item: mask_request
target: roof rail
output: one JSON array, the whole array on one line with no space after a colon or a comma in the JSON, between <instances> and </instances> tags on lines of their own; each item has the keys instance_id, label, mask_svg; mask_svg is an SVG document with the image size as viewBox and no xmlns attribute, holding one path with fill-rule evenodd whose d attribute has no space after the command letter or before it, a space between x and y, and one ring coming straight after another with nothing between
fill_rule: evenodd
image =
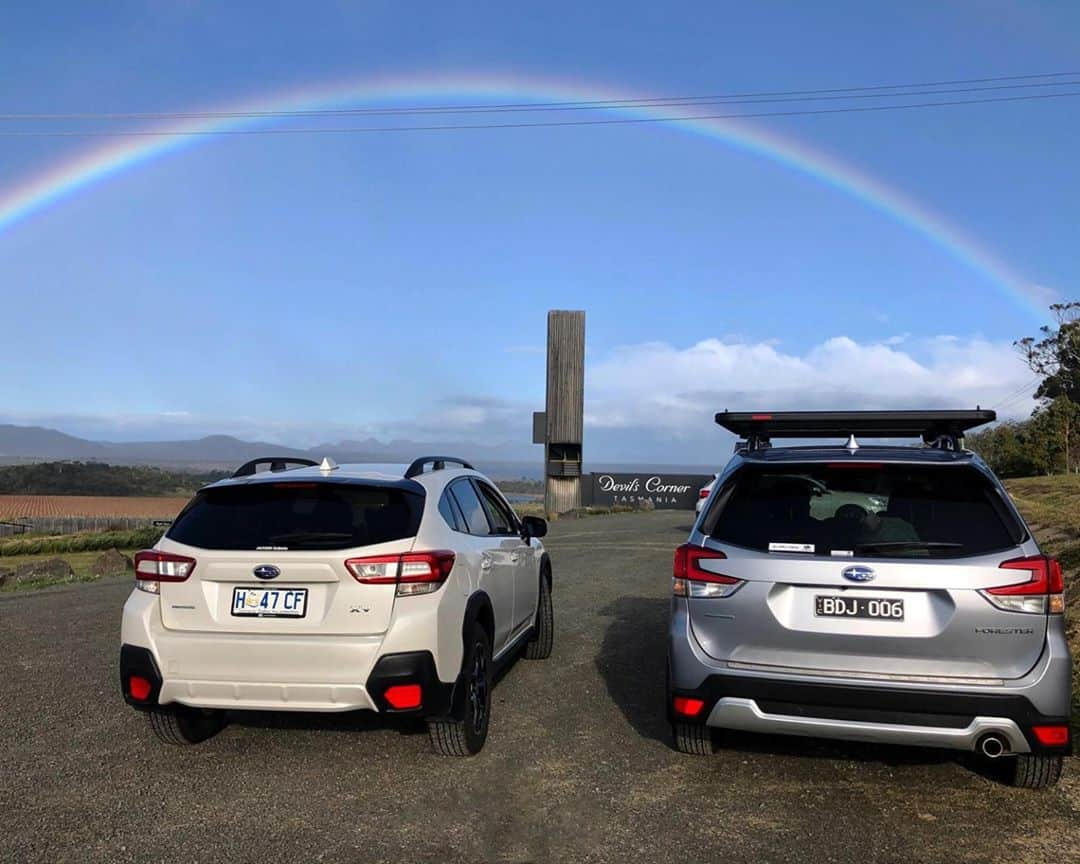
<instances>
[{"instance_id":1,"label":"roof rail","mask_svg":"<svg viewBox=\"0 0 1080 864\"><path fill-rule=\"evenodd\" d=\"M426 472L424 466L430 463L432 466L431 471L442 470L446 468L446 463L451 463L459 465L465 469L473 470L473 466L468 462L460 458L443 456L424 456L416 459L410 464L405 473L405 478L412 478Z\"/></svg>"},{"instance_id":2,"label":"roof rail","mask_svg":"<svg viewBox=\"0 0 1080 864\"><path fill-rule=\"evenodd\" d=\"M715 415L716 423L746 440L744 451L764 449L770 446L772 437L803 438L850 437L859 434L875 437L894 438L917 437L930 446L956 450L961 449L965 431L996 420L996 411L978 408L973 410L812 411L754 412L720 412Z\"/></svg>"},{"instance_id":3,"label":"roof rail","mask_svg":"<svg viewBox=\"0 0 1080 864\"><path fill-rule=\"evenodd\" d=\"M273 457L261 457L248 461L235 470L231 476L234 478L253 475L257 473L258 466L268 464L270 472L277 472L289 470L288 466L303 467L317 466L317 461L301 457L279 456Z\"/></svg>"}]
</instances>

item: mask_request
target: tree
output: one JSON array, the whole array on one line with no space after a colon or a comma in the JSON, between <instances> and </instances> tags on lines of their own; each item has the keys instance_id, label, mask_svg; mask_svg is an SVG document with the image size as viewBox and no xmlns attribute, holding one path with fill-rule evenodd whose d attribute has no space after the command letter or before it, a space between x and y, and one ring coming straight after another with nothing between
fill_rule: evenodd
<instances>
[{"instance_id":1,"label":"tree","mask_svg":"<svg viewBox=\"0 0 1080 864\"><path fill-rule=\"evenodd\" d=\"M1058 327L1043 326L1040 331L1043 338L1026 337L1014 343L1027 364L1035 374L1041 376L1042 380L1035 394L1035 398L1043 400L1053 400L1063 397L1080 406L1080 300L1051 305L1050 309L1056 320Z\"/></svg>"},{"instance_id":2,"label":"tree","mask_svg":"<svg viewBox=\"0 0 1080 864\"><path fill-rule=\"evenodd\" d=\"M1080 406L1064 396L1060 396L1037 409L1028 423L1026 433L1032 452L1039 454L1045 473L1072 472L1080 460Z\"/></svg>"}]
</instances>

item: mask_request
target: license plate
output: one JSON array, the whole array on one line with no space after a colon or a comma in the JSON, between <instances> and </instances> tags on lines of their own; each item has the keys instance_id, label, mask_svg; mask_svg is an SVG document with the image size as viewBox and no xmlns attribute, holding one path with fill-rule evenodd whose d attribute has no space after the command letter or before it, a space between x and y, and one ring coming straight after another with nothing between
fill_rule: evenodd
<instances>
[{"instance_id":1,"label":"license plate","mask_svg":"<svg viewBox=\"0 0 1080 864\"><path fill-rule=\"evenodd\" d=\"M904 600L827 595L815 595L815 615L820 617L873 619L902 621L904 617Z\"/></svg>"},{"instance_id":2,"label":"license plate","mask_svg":"<svg viewBox=\"0 0 1080 864\"><path fill-rule=\"evenodd\" d=\"M306 616L307 589L285 588L248 588L234 587L233 592L231 614L235 616L256 617L279 617L298 618Z\"/></svg>"}]
</instances>

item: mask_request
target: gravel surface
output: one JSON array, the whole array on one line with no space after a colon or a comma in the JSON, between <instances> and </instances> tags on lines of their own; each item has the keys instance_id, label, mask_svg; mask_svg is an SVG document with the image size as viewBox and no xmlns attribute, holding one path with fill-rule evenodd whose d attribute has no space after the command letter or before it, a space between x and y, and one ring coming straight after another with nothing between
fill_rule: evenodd
<instances>
[{"instance_id":1,"label":"gravel surface","mask_svg":"<svg viewBox=\"0 0 1080 864\"><path fill-rule=\"evenodd\" d=\"M893 862L1080 861L1080 767L1073 758L1059 787L1043 793L1012 790L950 753L741 735L713 758L684 757L672 751L663 711L664 643L672 550L689 531L688 514L657 512L554 522L547 543L554 563L556 642L551 660L515 662L496 688L490 736L483 754L469 761L438 758L417 728L388 726L367 715L238 715L222 734L198 747L180 748L157 744L143 718L121 702L116 672L120 610L131 582L115 580L0 596L0 861L171 861L195 862L356 861L747 861Z\"/></svg>"}]
</instances>

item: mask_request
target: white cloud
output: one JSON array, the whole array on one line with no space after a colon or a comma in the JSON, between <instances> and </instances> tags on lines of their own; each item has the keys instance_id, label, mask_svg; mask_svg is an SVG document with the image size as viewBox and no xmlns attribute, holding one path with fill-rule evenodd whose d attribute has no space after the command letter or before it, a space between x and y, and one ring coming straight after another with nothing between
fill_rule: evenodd
<instances>
[{"instance_id":1,"label":"white cloud","mask_svg":"<svg viewBox=\"0 0 1080 864\"><path fill-rule=\"evenodd\" d=\"M729 336L682 346L658 341L590 352L586 367L586 458L594 464L607 460L711 465L726 457L731 439L714 425L713 413L726 409L832 409L1002 406L1002 417L1022 417L1030 413L1035 379L1009 343L948 335L919 340L905 335L863 344L843 335L825 339L803 351L785 351L780 343ZM11 417L0 414L0 422L38 423L85 437L109 440L153 440L191 438L215 432L299 446L373 437L385 442L400 439L494 447L507 458L540 458L531 443L531 412L544 409L542 396L534 402L491 395L458 395L417 406L414 415L387 421L343 423L275 417L207 417L176 406L143 415Z\"/></svg>"},{"instance_id":2,"label":"white cloud","mask_svg":"<svg viewBox=\"0 0 1080 864\"><path fill-rule=\"evenodd\" d=\"M922 340L898 339L860 344L847 336L828 338L802 353L783 352L776 344L761 342L726 342L713 338L682 348L661 341L620 347L591 365L587 372L586 426L599 429L638 428L685 438L702 438L710 428L712 414L723 409L846 409L992 406L1031 381L1031 375L1009 343L945 336ZM1025 415L1031 407L1021 402L1007 409L1014 415Z\"/></svg>"}]
</instances>

